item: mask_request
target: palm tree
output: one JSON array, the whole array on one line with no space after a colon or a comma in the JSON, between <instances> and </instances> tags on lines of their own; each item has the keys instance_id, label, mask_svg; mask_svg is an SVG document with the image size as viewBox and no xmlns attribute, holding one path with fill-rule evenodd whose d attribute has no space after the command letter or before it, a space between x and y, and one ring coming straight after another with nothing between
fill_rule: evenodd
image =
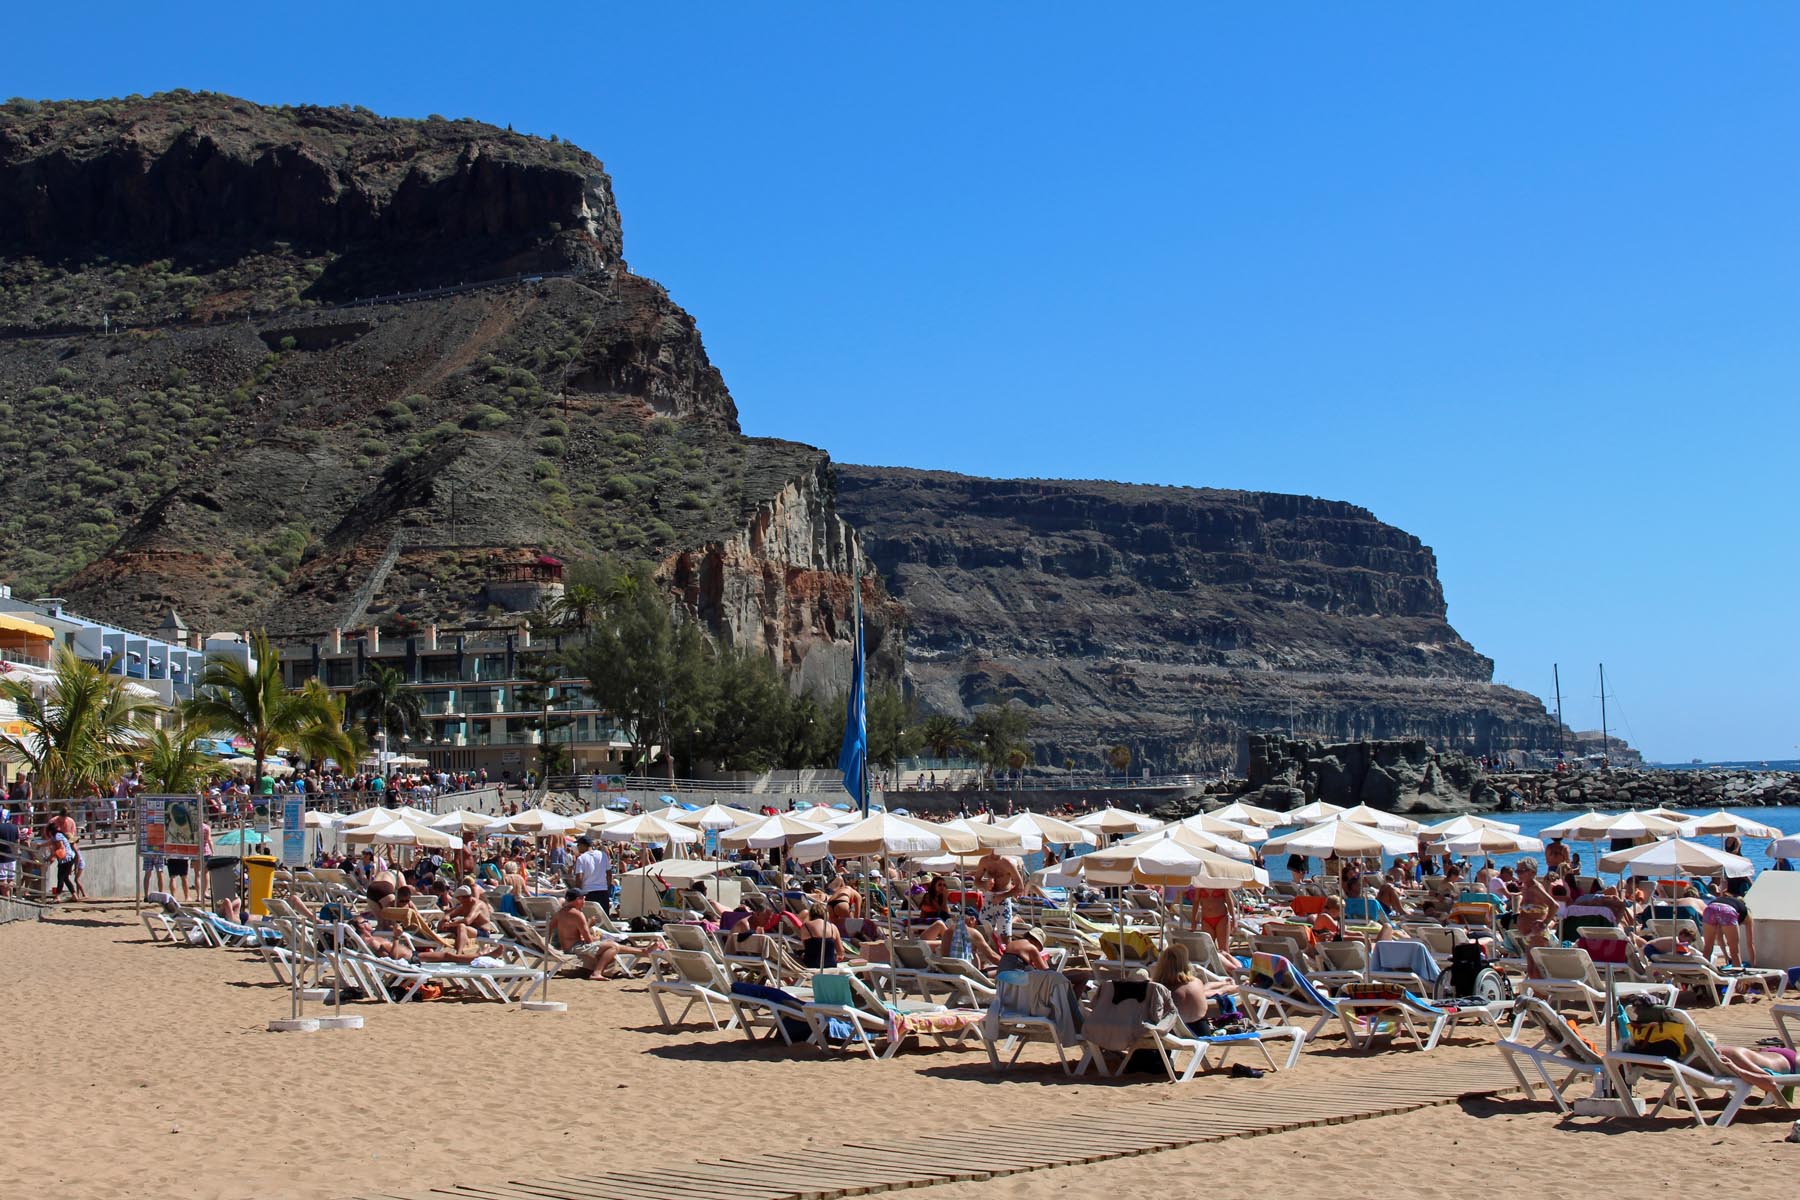
<instances>
[{"instance_id":1,"label":"palm tree","mask_svg":"<svg viewBox=\"0 0 1800 1200\"><path fill-rule=\"evenodd\" d=\"M270 755L285 743L317 762L330 755L353 763L353 747L343 728L343 707L319 679L309 679L303 689L291 690L282 685L279 653L263 631L254 633L250 646L252 665L234 658L216 657L207 662L198 679L195 697L184 706L185 717L198 731L243 737L250 742L258 779Z\"/></svg>"},{"instance_id":2,"label":"palm tree","mask_svg":"<svg viewBox=\"0 0 1800 1200\"><path fill-rule=\"evenodd\" d=\"M15 704L23 734L0 736L0 754L34 772L41 794L51 798L81 796L91 787L101 787L128 768L138 755L155 704L127 693L125 678L79 658L65 645L56 651L53 679L40 700L28 684L20 680L0 680L0 698Z\"/></svg>"},{"instance_id":3,"label":"palm tree","mask_svg":"<svg viewBox=\"0 0 1800 1200\"><path fill-rule=\"evenodd\" d=\"M170 727L152 729L145 738L141 767L144 786L151 794L172 795L192 794L207 778L209 762L199 745L203 732L190 723L177 719Z\"/></svg>"},{"instance_id":4,"label":"palm tree","mask_svg":"<svg viewBox=\"0 0 1800 1200\"><path fill-rule=\"evenodd\" d=\"M938 714L926 718L919 732L920 742L931 751L933 756L940 760L947 760L966 746L966 732L960 722L946 715Z\"/></svg>"},{"instance_id":5,"label":"palm tree","mask_svg":"<svg viewBox=\"0 0 1800 1200\"><path fill-rule=\"evenodd\" d=\"M390 731L398 733L403 743L425 724L424 715L418 693L410 688L404 671L374 663L349 695L348 709L351 716L360 719L371 732L382 732L382 748L386 750L386 736Z\"/></svg>"},{"instance_id":6,"label":"palm tree","mask_svg":"<svg viewBox=\"0 0 1800 1200\"><path fill-rule=\"evenodd\" d=\"M584 584L570 584L556 604L556 612L561 620L581 631L587 630L603 607L603 599L597 588Z\"/></svg>"}]
</instances>

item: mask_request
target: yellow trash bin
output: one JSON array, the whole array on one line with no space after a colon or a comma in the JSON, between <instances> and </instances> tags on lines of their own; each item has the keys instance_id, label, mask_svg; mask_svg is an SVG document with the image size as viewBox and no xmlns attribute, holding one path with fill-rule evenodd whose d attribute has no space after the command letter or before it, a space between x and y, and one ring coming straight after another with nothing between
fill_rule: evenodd
<instances>
[{"instance_id":1,"label":"yellow trash bin","mask_svg":"<svg viewBox=\"0 0 1800 1200\"><path fill-rule=\"evenodd\" d=\"M249 910L253 914L266 917L268 913L266 902L272 894L274 875L280 863L276 856L258 855L245 856L242 861L248 878Z\"/></svg>"}]
</instances>

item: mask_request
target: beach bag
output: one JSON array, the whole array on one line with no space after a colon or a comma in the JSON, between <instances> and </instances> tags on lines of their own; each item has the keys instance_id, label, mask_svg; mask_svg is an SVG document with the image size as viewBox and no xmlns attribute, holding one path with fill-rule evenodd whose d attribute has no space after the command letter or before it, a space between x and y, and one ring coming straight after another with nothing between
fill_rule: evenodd
<instances>
[{"instance_id":1,"label":"beach bag","mask_svg":"<svg viewBox=\"0 0 1800 1200\"><path fill-rule=\"evenodd\" d=\"M1635 1006L1627 1022L1628 1047L1630 1052L1680 1061L1684 1061L1695 1051L1689 1039L1687 1026L1676 1018L1669 1008L1651 1003L1640 1003Z\"/></svg>"}]
</instances>

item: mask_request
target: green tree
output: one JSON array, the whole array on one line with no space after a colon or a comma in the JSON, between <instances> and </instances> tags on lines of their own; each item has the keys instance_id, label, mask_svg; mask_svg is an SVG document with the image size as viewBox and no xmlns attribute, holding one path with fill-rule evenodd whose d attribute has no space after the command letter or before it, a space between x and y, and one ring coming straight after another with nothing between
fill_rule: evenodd
<instances>
[{"instance_id":1,"label":"green tree","mask_svg":"<svg viewBox=\"0 0 1800 1200\"><path fill-rule=\"evenodd\" d=\"M948 760L965 750L967 742L967 732L961 722L952 717L942 714L933 714L925 719L920 728L919 740L935 759Z\"/></svg>"},{"instance_id":2,"label":"green tree","mask_svg":"<svg viewBox=\"0 0 1800 1200\"><path fill-rule=\"evenodd\" d=\"M66 646L57 648L53 666L54 676L40 699L24 680L0 680L0 698L14 704L24 733L0 736L0 754L35 774L38 793L51 799L86 795L90 787L104 790L111 779L124 772L137 757L155 705L127 693L125 678L79 658Z\"/></svg>"},{"instance_id":3,"label":"green tree","mask_svg":"<svg viewBox=\"0 0 1800 1200\"><path fill-rule=\"evenodd\" d=\"M866 721L869 740L869 760L872 764L894 769L900 760L916 753L919 743L919 734L911 712L899 688L890 685L871 688L867 693Z\"/></svg>"},{"instance_id":4,"label":"green tree","mask_svg":"<svg viewBox=\"0 0 1800 1200\"><path fill-rule=\"evenodd\" d=\"M1109 766L1123 774L1128 772L1132 759L1132 753L1129 747L1123 744L1116 744L1109 749L1106 754L1106 760Z\"/></svg>"},{"instance_id":5,"label":"green tree","mask_svg":"<svg viewBox=\"0 0 1800 1200\"><path fill-rule=\"evenodd\" d=\"M677 746L696 758L710 760L729 770L763 771L781 762L790 698L773 664L765 657L727 646L710 659L702 692L703 705L695 736L685 737L677 729Z\"/></svg>"},{"instance_id":6,"label":"green tree","mask_svg":"<svg viewBox=\"0 0 1800 1200\"><path fill-rule=\"evenodd\" d=\"M647 575L636 577L631 587L621 587L584 642L568 656L571 673L588 679L588 693L631 739L635 762L647 765L653 748L661 746L667 777L674 778L675 731L695 729L706 713L709 652L704 635L685 613L674 610Z\"/></svg>"},{"instance_id":7,"label":"green tree","mask_svg":"<svg viewBox=\"0 0 1800 1200\"><path fill-rule=\"evenodd\" d=\"M567 745L555 741L554 732L570 725L573 718L552 714L551 703L559 697L556 682L566 675L559 662L552 656L542 656L519 668L517 675L527 683L514 694L518 708L538 709L537 728L539 738L538 753L541 773L546 776L560 771L567 751Z\"/></svg>"},{"instance_id":8,"label":"green tree","mask_svg":"<svg viewBox=\"0 0 1800 1200\"><path fill-rule=\"evenodd\" d=\"M777 759L780 767L793 770L825 766L835 763L840 740L834 733L834 722L811 690L787 700L781 712L778 732L779 744ZM835 726L841 730L841 711Z\"/></svg>"},{"instance_id":9,"label":"green tree","mask_svg":"<svg viewBox=\"0 0 1800 1200\"><path fill-rule=\"evenodd\" d=\"M603 602L600 590L594 585L583 583L575 583L567 586L562 596L556 601L555 608L558 620L582 633L589 629L602 610Z\"/></svg>"},{"instance_id":10,"label":"green tree","mask_svg":"<svg viewBox=\"0 0 1800 1200\"><path fill-rule=\"evenodd\" d=\"M142 745L141 769L144 786L152 793L171 795L189 794L205 783L210 773L210 762L199 746L203 734L197 727L177 717L163 727L149 730Z\"/></svg>"},{"instance_id":11,"label":"green tree","mask_svg":"<svg viewBox=\"0 0 1800 1200\"><path fill-rule=\"evenodd\" d=\"M422 732L426 723L418 692L409 687L407 678L402 670L377 663L370 666L363 678L349 694L347 707L350 717L361 721L370 734L385 733L390 737L397 735L404 742Z\"/></svg>"},{"instance_id":12,"label":"green tree","mask_svg":"<svg viewBox=\"0 0 1800 1200\"><path fill-rule=\"evenodd\" d=\"M233 657L214 657L206 663L198 679L194 698L183 705L186 718L199 732L239 736L250 742L258 779L271 755L284 745L300 751L313 763L332 756L353 765L353 746L343 727L343 707L318 678L309 679L304 687L295 691L282 685L279 652L262 630L252 635L249 664Z\"/></svg>"},{"instance_id":13,"label":"green tree","mask_svg":"<svg viewBox=\"0 0 1800 1200\"><path fill-rule=\"evenodd\" d=\"M1028 710L1010 701L1003 705L984 708L975 714L969 725L969 739L971 747L988 772L997 772L1005 767L1012 750L1023 746L1031 724L1031 716Z\"/></svg>"}]
</instances>

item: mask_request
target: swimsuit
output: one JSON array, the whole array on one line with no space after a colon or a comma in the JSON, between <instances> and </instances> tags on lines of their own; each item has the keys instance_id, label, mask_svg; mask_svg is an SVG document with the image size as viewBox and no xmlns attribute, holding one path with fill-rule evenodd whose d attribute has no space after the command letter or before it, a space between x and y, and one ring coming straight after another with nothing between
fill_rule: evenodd
<instances>
[{"instance_id":1,"label":"swimsuit","mask_svg":"<svg viewBox=\"0 0 1800 1200\"><path fill-rule=\"evenodd\" d=\"M1014 900L1010 897L991 896L983 911L988 925L996 931L1002 940L1010 937L1014 918Z\"/></svg>"},{"instance_id":2,"label":"swimsuit","mask_svg":"<svg viewBox=\"0 0 1800 1200\"><path fill-rule=\"evenodd\" d=\"M1732 905L1716 902L1707 905L1702 914L1703 925L1719 927L1734 927L1740 924L1738 911Z\"/></svg>"}]
</instances>

